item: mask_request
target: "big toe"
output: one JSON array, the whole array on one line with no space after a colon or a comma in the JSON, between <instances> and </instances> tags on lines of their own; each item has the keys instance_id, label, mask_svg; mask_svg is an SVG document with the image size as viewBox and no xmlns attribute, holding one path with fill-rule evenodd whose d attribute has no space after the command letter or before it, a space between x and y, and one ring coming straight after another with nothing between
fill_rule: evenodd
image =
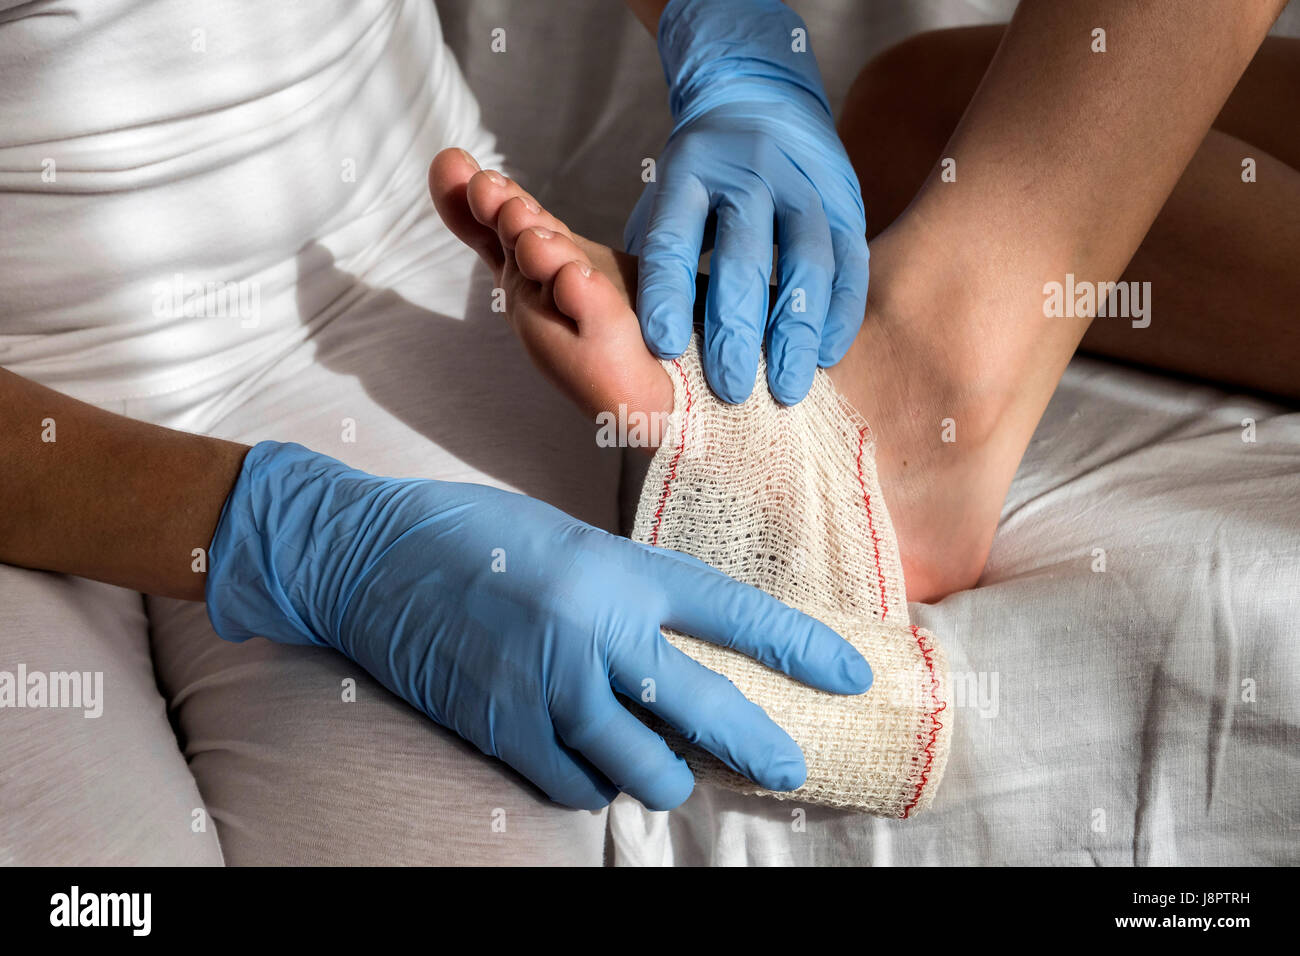
<instances>
[{"instance_id":1,"label":"big toe","mask_svg":"<svg viewBox=\"0 0 1300 956\"><path fill-rule=\"evenodd\" d=\"M504 263L504 253L494 229L482 223L475 217L468 198L469 183L480 170L478 164L466 150L453 147L438 152L430 166L428 176L429 190L437 211L443 221L460 240L473 249L488 266L498 274Z\"/></svg>"}]
</instances>

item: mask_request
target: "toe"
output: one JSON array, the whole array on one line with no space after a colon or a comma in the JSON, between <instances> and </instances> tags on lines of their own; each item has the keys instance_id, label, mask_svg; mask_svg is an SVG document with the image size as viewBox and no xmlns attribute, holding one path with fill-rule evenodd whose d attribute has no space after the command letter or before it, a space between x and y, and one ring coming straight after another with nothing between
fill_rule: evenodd
<instances>
[{"instance_id":1,"label":"toe","mask_svg":"<svg viewBox=\"0 0 1300 956\"><path fill-rule=\"evenodd\" d=\"M553 282L553 295L556 306L561 312L572 319L583 332L601 328L602 320L627 312L629 308L626 298L622 297L608 278L583 258L570 259L556 271Z\"/></svg>"},{"instance_id":2,"label":"toe","mask_svg":"<svg viewBox=\"0 0 1300 956\"><path fill-rule=\"evenodd\" d=\"M538 206L535 199L513 180L496 170L482 170L473 175L467 186L467 197L471 211L479 223L495 230L501 209L509 201L516 198L526 199L534 206Z\"/></svg>"},{"instance_id":3,"label":"toe","mask_svg":"<svg viewBox=\"0 0 1300 956\"><path fill-rule=\"evenodd\" d=\"M429 190L440 218L461 241L472 248L487 265L499 273L504 261L504 254L494 230L480 222L473 213L468 198L468 186L479 171L478 165L469 153L459 148L447 148L438 153L431 164L428 175Z\"/></svg>"},{"instance_id":4,"label":"toe","mask_svg":"<svg viewBox=\"0 0 1300 956\"><path fill-rule=\"evenodd\" d=\"M538 227L563 236L571 240L572 236L562 222L540 207L529 196L514 196L501 205L497 218L496 229L500 245L508 251L513 250L521 233L526 229Z\"/></svg>"},{"instance_id":5,"label":"toe","mask_svg":"<svg viewBox=\"0 0 1300 956\"><path fill-rule=\"evenodd\" d=\"M557 273L565 264L575 260L590 265L585 255L573 241L565 235L544 227L534 226L522 230L517 237L513 256L520 273L528 279L545 284L553 281Z\"/></svg>"}]
</instances>

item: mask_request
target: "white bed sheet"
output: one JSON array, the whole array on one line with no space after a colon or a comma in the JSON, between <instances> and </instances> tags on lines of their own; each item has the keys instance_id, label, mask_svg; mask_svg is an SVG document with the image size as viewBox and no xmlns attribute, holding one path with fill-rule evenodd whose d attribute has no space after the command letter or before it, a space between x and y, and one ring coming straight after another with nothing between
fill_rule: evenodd
<instances>
[{"instance_id":1,"label":"white bed sheet","mask_svg":"<svg viewBox=\"0 0 1300 956\"><path fill-rule=\"evenodd\" d=\"M1007 501L989 565L979 587L913 611L945 643L954 671L975 690L958 701L952 757L933 812L910 822L881 821L812 808L801 818L792 805L702 788L677 812L652 814L622 797L610 815L613 862L622 864L939 863L1118 864L1297 863L1300 857L1300 493L1300 414L1284 406L1081 357L1072 363L1025 457ZM520 180L579 231L614 245L640 188L640 159L657 154L669 127L662 78L652 41L612 0L438 0L446 34ZM920 29L1005 20L1013 2L820 0L793 4L806 18L833 103L837 105L857 69L875 52ZM1296 35L1300 10L1293 2L1277 31ZM507 51L493 54L489 44L494 27L507 28ZM1243 441L1243 418L1255 420L1255 442ZM1105 571L1096 571L1097 548L1105 550Z\"/></svg>"}]
</instances>

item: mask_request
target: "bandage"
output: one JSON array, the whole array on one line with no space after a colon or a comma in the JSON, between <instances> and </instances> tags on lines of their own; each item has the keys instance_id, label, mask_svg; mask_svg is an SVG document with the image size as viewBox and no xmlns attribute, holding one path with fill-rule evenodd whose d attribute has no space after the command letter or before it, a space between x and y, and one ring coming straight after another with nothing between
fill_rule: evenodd
<instances>
[{"instance_id":1,"label":"bandage","mask_svg":"<svg viewBox=\"0 0 1300 956\"><path fill-rule=\"evenodd\" d=\"M753 394L742 406L724 404L712 394L702 373L697 339L680 359L664 363L674 385L674 409L643 486L633 529L635 540L688 553L824 622L856 647L871 665L875 681L866 695L842 696L813 689L740 653L675 632L663 632L673 644L704 665L726 676L801 746L809 769L805 785L788 793L767 792L647 715L672 748L684 755L699 781L738 791L861 811L884 817L908 818L931 806L946 764L952 730L947 661L934 635L910 623L897 544L876 475L873 433L820 369L809 396L796 406L782 407L770 397L761 365Z\"/></svg>"}]
</instances>

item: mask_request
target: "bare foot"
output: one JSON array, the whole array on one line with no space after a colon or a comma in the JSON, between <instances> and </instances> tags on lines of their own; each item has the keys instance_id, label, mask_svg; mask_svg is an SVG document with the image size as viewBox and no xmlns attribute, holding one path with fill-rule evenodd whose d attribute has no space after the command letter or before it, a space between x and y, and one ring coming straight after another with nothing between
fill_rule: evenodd
<instances>
[{"instance_id":1,"label":"bare foot","mask_svg":"<svg viewBox=\"0 0 1300 956\"><path fill-rule=\"evenodd\" d=\"M636 259L574 235L564 224L544 210L518 184L495 171L482 171L468 153L455 148L440 151L429 169L429 187L438 211L445 223L493 269L499 287L505 290L506 315L537 367L594 420L600 412L618 412L621 404L629 417L670 413L673 405L672 383L661 364L646 348L631 301L636 285Z\"/></svg>"},{"instance_id":2,"label":"bare foot","mask_svg":"<svg viewBox=\"0 0 1300 956\"><path fill-rule=\"evenodd\" d=\"M927 274L916 242L886 231L872 243L873 276L866 321L847 357L828 372L838 389L860 410L875 432L879 477L897 533L909 600L931 601L976 584L988 554L1005 495L1032 430L1005 428L1005 390L992 387L962 342L953 339L954 318L932 307L937 298L914 278ZM665 413L672 409L672 385L663 368L646 348L631 304L636 272L635 259L574 235L518 185L493 171L482 171L464 151L449 148L436 157L429 172L430 189L440 215L456 235L477 251L506 291L507 316L538 367L593 418L602 412Z\"/></svg>"}]
</instances>

